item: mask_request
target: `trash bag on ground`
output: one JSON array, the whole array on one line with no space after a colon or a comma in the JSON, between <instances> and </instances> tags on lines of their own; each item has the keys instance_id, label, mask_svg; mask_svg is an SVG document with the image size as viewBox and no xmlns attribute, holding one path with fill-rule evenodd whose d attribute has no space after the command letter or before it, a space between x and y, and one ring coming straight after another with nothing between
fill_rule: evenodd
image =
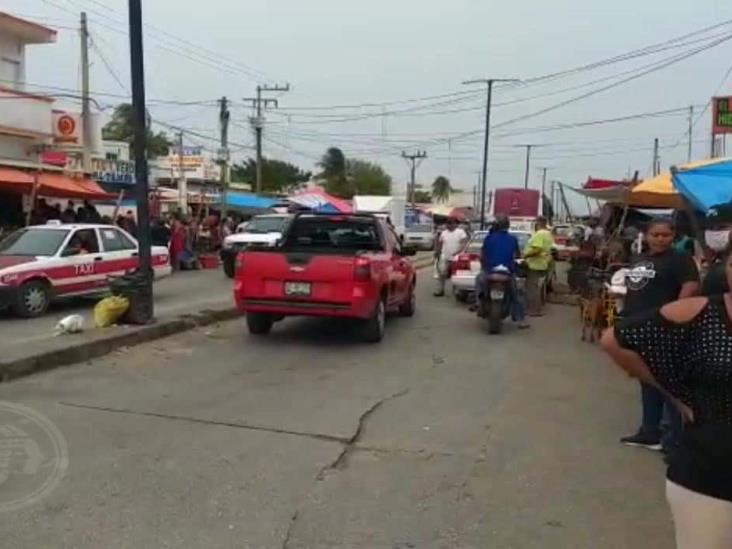
<instances>
[{"instance_id":1,"label":"trash bag on ground","mask_svg":"<svg viewBox=\"0 0 732 549\"><path fill-rule=\"evenodd\" d=\"M112 296L103 299L97 303L94 309L94 316L96 327L105 328L113 325L125 314L131 304L127 298L118 296Z\"/></svg>"},{"instance_id":2,"label":"trash bag on ground","mask_svg":"<svg viewBox=\"0 0 732 549\"><path fill-rule=\"evenodd\" d=\"M81 315L76 314L70 315L60 320L55 327L55 331L56 335L79 333L83 331L84 319Z\"/></svg>"}]
</instances>

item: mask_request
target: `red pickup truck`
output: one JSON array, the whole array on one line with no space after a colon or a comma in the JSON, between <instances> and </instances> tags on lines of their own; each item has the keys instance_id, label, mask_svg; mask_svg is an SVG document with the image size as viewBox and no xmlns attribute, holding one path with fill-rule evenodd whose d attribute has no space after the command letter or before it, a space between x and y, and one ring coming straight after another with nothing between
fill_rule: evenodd
<instances>
[{"instance_id":1,"label":"red pickup truck","mask_svg":"<svg viewBox=\"0 0 732 549\"><path fill-rule=\"evenodd\" d=\"M394 312L404 316L413 316L415 309L416 270L405 256L414 255L415 249L403 246L393 228L376 216L368 214L299 214L292 221L278 246L271 248L248 248L237 256L234 295L237 310L246 315L249 331L253 334L268 334L274 322L286 317L297 315L352 318L362 320L363 339L370 342L379 342L383 337L387 312Z\"/></svg>"}]
</instances>

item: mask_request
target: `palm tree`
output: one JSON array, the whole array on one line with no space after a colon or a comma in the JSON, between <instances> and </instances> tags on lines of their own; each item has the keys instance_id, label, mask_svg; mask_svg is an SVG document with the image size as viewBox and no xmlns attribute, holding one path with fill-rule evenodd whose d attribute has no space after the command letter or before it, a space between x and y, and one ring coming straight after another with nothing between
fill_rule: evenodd
<instances>
[{"instance_id":1,"label":"palm tree","mask_svg":"<svg viewBox=\"0 0 732 549\"><path fill-rule=\"evenodd\" d=\"M347 162L344 154L342 150L336 147L330 147L322 157L318 165L322 170L318 177L325 180L325 189L329 193L342 198L349 198L354 194L350 191L347 178Z\"/></svg>"},{"instance_id":2,"label":"palm tree","mask_svg":"<svg viewBox=\"0 0 732 549\"><path fill-rule=\"evenodd\" d=\"M438 176L434 181L432 185L432 196L435 202L446 202L449 200L452 190L450 182L446 177L442 176Z\"/></svg>"}]
</instances>

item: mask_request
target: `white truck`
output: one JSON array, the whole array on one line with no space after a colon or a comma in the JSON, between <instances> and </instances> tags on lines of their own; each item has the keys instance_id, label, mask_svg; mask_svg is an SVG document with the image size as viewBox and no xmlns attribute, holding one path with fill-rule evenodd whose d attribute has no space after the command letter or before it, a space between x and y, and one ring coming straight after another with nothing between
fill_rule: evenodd
<instances>
[{"instance_id":1,"label":"white truck","mask_svg":"<svg viewBox=\"0 0 732 549\"><path fill-rule=\"evenodd\" d=\"M399 236L404 236L406 225L406 199L391 196L371 195L357 195L353 197L353 208L355 213L370 213L375 214L380 217L387 218L392 225Z\"/></svg>"}]
</instances>

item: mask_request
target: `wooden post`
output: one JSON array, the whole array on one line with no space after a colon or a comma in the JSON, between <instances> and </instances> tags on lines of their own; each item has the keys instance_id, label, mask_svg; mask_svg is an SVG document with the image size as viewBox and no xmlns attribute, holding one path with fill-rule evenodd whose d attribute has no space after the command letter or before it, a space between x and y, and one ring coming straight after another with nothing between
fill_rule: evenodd
<instances>
[{"instance_id":1,"label":"wooden post","mask_svg":"<svg viewBox=\"0 0 732 549\"><path fill-rule=\"evenodd\" d=\"M36 201L38 192L39 182L39 176L38 172L35 172L34 177L34 182L31 194L29 209L26 216L26 226L30 225L32 215L35 208Z\"/></svg>"},{"instance_id":2,"label":"wooden post","mask_svg":"<svg viewBox=\"0 0 732 549\"><path fill-rule=\"evenodd\" d=\"M120 190L116 203L115 208L113 211L112 219L112 223L115 224L122 202L124 198L124 190Z\"/></svg>"}]
</instances>

